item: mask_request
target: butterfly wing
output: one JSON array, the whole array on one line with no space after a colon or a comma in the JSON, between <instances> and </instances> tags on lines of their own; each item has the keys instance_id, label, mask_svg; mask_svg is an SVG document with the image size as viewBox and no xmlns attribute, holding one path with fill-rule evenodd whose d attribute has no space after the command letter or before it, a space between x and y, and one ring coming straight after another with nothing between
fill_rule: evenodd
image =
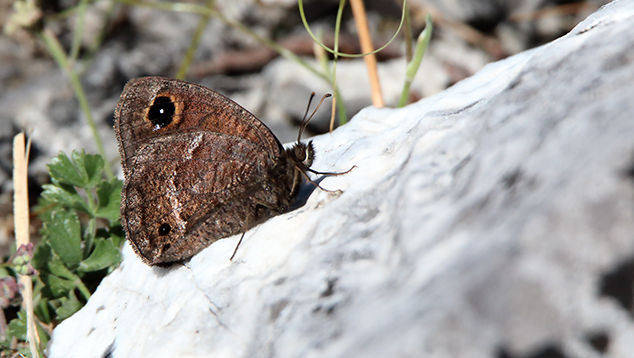
<instances>
[{"instance_id":1,"label":"butterfly wing","mask_svg":"<svg viewBox=\"0 0 634 358\"><path fill-rule=\"evenodd\" d=\"M283 150L282 146L270 130L259 119L242 107L228 98L206 87L185 81L159 77L144 77L129 81L124 88L115 112L115 125L121 158L125 161L131 159L139 146L152 138L174 133L206 131L225 134L243 138L258 146L272 157L278 157ZM124 164L124 170L130 166Z\"/></svg>"},{"instance_id":2,"label":"butterfly wing","mask_svg":"<svg viewBox=\"0 0 634 358\"><path fill-rule=\"evenodd\" d=\"M282 146L268 128L253 115L229 99L205 87L181 81L155 77L131 80L125 87L115 113L115 126L125 179L122 194L122 225L136 252L150 265L172 262L188 258L218 239L245 231L268 217L287 210L291 200L289 168Z\"/></svg>"}]
</instances>

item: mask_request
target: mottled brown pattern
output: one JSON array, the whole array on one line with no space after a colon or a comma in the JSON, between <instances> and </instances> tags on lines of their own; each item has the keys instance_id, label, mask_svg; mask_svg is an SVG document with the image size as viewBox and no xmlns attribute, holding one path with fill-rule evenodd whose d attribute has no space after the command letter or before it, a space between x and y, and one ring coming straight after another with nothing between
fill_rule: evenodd
<instances>
[{"instance_id":1,"label":"mottled brown pattern","mask_svg":"<svg viewBox=\"0 0 634 358\"><path fill-rule=\"evenodd\" d=\"M165 264L189 258L216 240L245 231L270 217L287 211L297 192L301 171L307 171L313 159L312 146L298 143L295 148L285 151L271 131L253 115L229 99L205 87L182 81L157 77L133 79L125 87L115 112L115 127L124 175L121 206L122 226L136 253L149 265ZM148 111L158 96L168 98L174 106L175 111L168 124L160 128L151 122ZM163 231L168 226L168 235Z\"/></svg>"}]
</instances>

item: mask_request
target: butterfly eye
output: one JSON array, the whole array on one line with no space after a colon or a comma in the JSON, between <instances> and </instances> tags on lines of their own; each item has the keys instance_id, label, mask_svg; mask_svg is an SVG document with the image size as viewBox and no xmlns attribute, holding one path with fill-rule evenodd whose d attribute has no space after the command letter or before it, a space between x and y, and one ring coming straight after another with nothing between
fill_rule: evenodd
<instances>
[{"instance_id":1,"label":"butterfly eye","mask_svg":"<svg viewBox=\"0 0 634 358\"><path fill-rule=\"evenodd\" d=\"M148 112L148 118L154 126L154 131L165 127L172 123L175 110L175 106L171 98L167 96L157 96L154 101Z\"/></svg>"},{"instance_id":2,"label":"butterfly eye","mask_svg":"<svg viewBox=\"0 0 634 358\"><path fill-rule=\"evenodd\" d=\"M158 232L159 236L163 236L168 235L171 230L171 226L169 224L165 223L164 223L159 227Z\"/></svg>"},{"instance_id":3,"label":"butterfly eye","mask_svg":"<svg viewBox=\"0 0 634 358\"><path fill-rule=\"evenodd\" d=\"M292 149L294 149L294 153L297 159L301 162L303 162L306 158L306 146L301 143L299 144L298 144Z\"/></svg>"}]
</instances>

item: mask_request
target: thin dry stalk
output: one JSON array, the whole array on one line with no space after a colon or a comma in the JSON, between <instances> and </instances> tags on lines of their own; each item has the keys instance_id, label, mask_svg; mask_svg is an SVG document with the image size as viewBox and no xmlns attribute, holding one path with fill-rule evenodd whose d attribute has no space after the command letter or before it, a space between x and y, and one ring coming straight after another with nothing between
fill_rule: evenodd
<instances>
[{"instance_id":1,"label":"thin dry stalk","mask_svg":"<svg viewBox=\"0 0 634 358\"><path fill-rule=\"evenodd\" d=\"M363 53L369 53L374 51L371 37L367 21L367 18L364 5L362 0L350 0L350 2L357 29L362 52ZM372 94L372 102L375 107L380 108L384 107L384 103L377 69L377 62L375 54L368 54L364 59L368 72Z\"/></svg>"},{"instance_id":2,"label":"thin dry stalk","mask_svg":"<svg viewBox=\"0 0 634 358\"><path fill-rule=\"evenodd\" d=\"M17 249L22 245L28 245L29 241L29 217L28 194L27 169L28 158L25 149L25 138L24 133L20 133L14 137L13 150L13 157L14 169L13 173L14 193L14 219L16 242ZM19 275L22 290L21 291L24 307L27 313L27 338L32 357L39 358L39 348L40 340L36 329L33 305L32 278L28 275Z\"/></svg>"}]
</instances>

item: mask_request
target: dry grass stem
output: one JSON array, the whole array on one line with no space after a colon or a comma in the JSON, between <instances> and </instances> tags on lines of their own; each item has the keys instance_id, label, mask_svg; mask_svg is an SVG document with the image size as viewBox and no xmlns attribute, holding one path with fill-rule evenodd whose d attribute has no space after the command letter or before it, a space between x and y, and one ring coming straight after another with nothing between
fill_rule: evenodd
<instances>
[{"instance_id":1,"label":"dry grass stem","mask_svg":"<svg viewBox=\"0 0 634 358\"><path fill-rule=\"evenodd\" d=\"M16 248L29 243L29 217L28 194L28 183L27 179L28 157L25 151L25 137L24 133L20 133L14 137L13 150L13 157L14 169L13 173L14 193L14 219L16 243ZM19 275L23 305L27 313L27 338L31 352L33 358L39 358L39 346L40 340L36 329L33 305L32 278L28 275Z\"/></svg>"},{"instance_id":2,"label":"dry grass stem","mask_svg":"<svg viewBox=\"0 0 634 358\"><path fill-rule=\"evenodd\" d=\"M350 0L350 3L358 33L362 51L362 53L370 53L374 51L367 21L367 18L363 2L362 0ZM380 108L384 107L384 103L377 69L377 62L375 54L370 54L363 57L368 71L372 95L372 102L375 107Z\"/></svg>"}]
</instances>

